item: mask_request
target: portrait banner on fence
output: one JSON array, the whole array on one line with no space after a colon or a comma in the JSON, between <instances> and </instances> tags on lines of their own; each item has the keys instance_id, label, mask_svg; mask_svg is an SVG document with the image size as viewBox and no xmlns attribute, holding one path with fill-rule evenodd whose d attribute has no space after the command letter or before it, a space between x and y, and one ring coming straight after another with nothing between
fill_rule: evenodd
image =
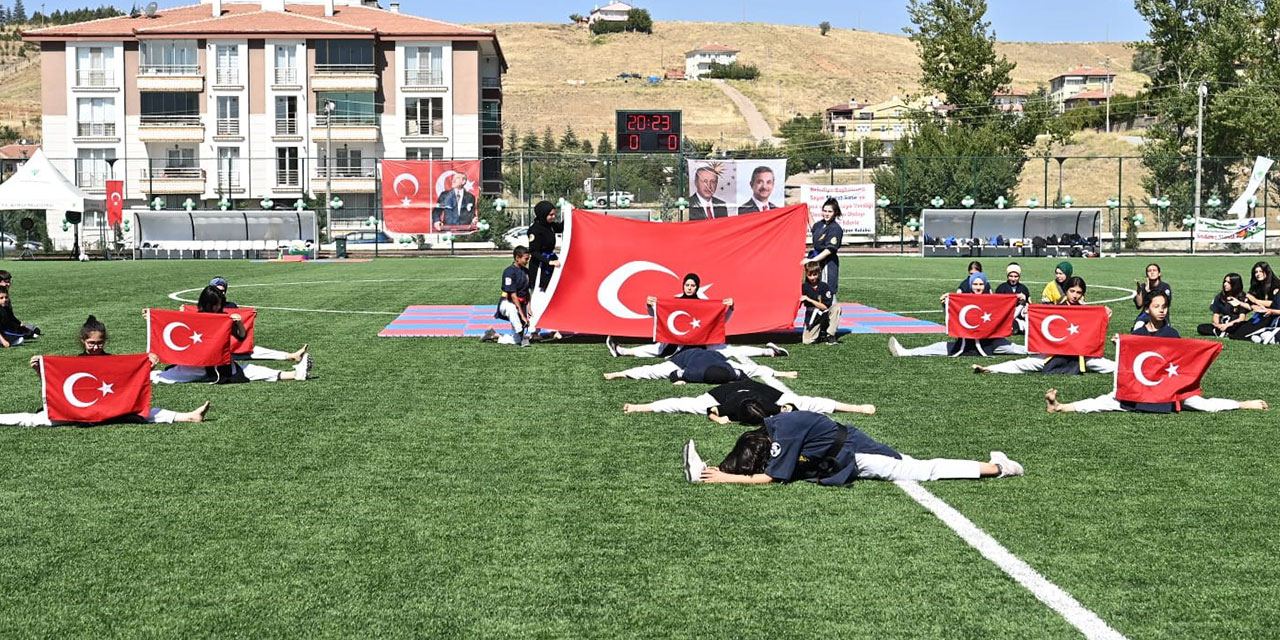
<instances>
[{"instance_id":1,"label":"portrait banner on fence","mask_svg":"<svg viewBox=\"0 0 1280 640\"><path fill-rule=\"evenodd\" d=\"M872 235L876 234L876 217L875 188L873 184L855 184L853 185L801 185L800 193L801 201L809 207L811 225L821 218L822 207L828 198L835 198L840 208L840 216L838 220L845 234Z\"/></svg>"},{"instance_id":2,"label":"portrait banner on fence","mask_svg":"<svg viewBox=\"0 0 1280 640\"><path fill-rule=\"evenodd\" d=\"M786 159L721 160L717 159L688 159L689 188L689 221L726 217L775 209L782 207L785 199Z\"/></svg>"},{"instance_id":3,"label":"portrait banner on fence","mask_svg":"<svg viewBox=\"0 0 1280 640\"><path fill-rule=\"evenodd\" d=\"M450 232L469 232L478 229L480 209L479 193L480 177L480 160L382 160L382 197L385 227L389 232L419 234Z\"/></svg>"},{"instance_id":4,"label":"portrait banner on fence","mask_svg":"<svg viewBox=\"0 0 1280 640\"><path fill-rule=\"evenodd\" d=\"M1265 229L1265 218L1247 218L1222 220L1197 217L1194 230L1196 242L1233 243L1256 243L1263 241Z\"/></svg>"}]
</instances>

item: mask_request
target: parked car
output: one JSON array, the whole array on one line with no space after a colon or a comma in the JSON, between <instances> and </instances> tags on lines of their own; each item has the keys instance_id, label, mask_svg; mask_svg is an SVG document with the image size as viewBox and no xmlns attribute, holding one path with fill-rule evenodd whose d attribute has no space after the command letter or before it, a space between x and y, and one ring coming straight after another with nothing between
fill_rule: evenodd
<instances>
[{"instance_id":1,"label":"parked car","mask_svg":"<svg viewBox=\"0 0 1280 640\"><path fill-rule=\"evenodd\" d=\"M529 245L528 232L529 226L514 227L503 234L503 238L510 247L525 246ZM556 236L558 246L562 246L563 242L563 234L558 233Z\"/></svg>"},{"instance_id":2,"label":"parked car","mask_svg":"<svg viewBox=\"0 0 1280 640\"><path fill-rule=\"evenodd\" d=\"M42 251L43 247L42 243L35 241L18 241L13 234L8 233L4 233L2 242L5 252L18 252L28 248L34 251Z\"/></svg>"},{"instance_id":3,"label":"parked car","mask_svg":"<svg viewBox=\"0 0 1280 640\"><path fill-rule=\"evenodd\" d=\"M617 206L624 207L628 207L634 199L634 194L624 191L613 191L606 196L602 194L595 197L596 206L601 207Z\"/></svg>"},{"instance_id":4,"label":"parked car","mask_svg":"<svg viewBox=\"0 0 1280 640\"><path fill-rule=\"evenodd\" d=\"M346 234L345 238L348 245L353 244L367 244L371 243L386 244L394 243L395 240L382 231L360 231Z\"/></svg>"}]
</instances>

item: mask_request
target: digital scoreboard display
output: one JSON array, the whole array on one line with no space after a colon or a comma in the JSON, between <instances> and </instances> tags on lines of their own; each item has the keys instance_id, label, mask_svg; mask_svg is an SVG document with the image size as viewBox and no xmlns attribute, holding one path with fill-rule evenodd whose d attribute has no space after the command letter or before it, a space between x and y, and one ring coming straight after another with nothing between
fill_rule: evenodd
<instances>
[{"instance_id":1,"label":"digital scoreboard display","mask_svg":"<svg viewBox=\"0 0 1280 640\"><path fill-rule=\"evenodd\" d=\"M682 135L681 122L681 111L616 111L616 150L620 153L678 153L681 148Z\"/></svg>"}]
</instances>

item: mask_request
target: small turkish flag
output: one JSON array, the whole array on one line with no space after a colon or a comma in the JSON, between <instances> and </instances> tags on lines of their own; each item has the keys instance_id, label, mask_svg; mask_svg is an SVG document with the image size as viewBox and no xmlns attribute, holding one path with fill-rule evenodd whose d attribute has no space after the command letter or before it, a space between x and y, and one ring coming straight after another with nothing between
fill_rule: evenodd
<instances>
[{"instance_id":1,"label":"small turkish flag","mask_svg":"<svg viewBox=\"0 0 1280 640\"><path fill-rule=\"evenodd\" d=\"M1035 354L1098 357L1103 357L1109 318L1105 307L1098 305L1063 305L1029 304L1028 309L1027 338L1026 343L1027 349Z\"/></svg>"},{"instance_id":2,"label":"small turkish flag","mask_svg":"<svg viewBox=\"0 0 1280 640\"><path fill-rule=\"evenodd\" d=\"M1120 335L1117 353L1117 368L1115 386L1116 400L1146 403L1159 403L1178 402L1201 393L1200 383L1203 376L1223 348L1222 343L1214 341L1143 336Z\"/></svg>"},{"instance_id":3,"label":"small turkish flag","mask_svg":"<svg viewBox=\"0 0 1280 640\"><path fill-rule=\"evenodd\" d=\"M231 337L232 321L228 315L221 313L184 313L179 311L148 309L148 352L156 354L162 362L176 365L213 366L231 363Z\"/></svg>"},{"instance_id":4,"label":"small turkish flag","mask_svg":"<svg viewBox=\"0 0 1280 640\"><path fill-rule=\"evenodd\" d=\"M985 339L1005 337L1012 335L1013 320L1016 312L1017 296L1012 294L970 294L950 293L947 298L947 335L956 338Z\"/></svg>"},{"instance_id":5,"label":"small turkish flag","mask_svg":"<svg viewBox=\"0 0 1280 640\"><path fill-rule=\"evenodd\" d=\"M697 345L719 344L725 342L725 324L728 307L720 300L687 299L683 298L659 298L655 308L654 325L654 341L668 344Z\"/></svg>"},{"instance_id":6,"label":"small turkish flag","mask_svg":"<svg viewBox=\"0 0 1280 640\"><path fill-rule=\"evenodd\" d=\"M105 182L106 212L109 226L120 224L123 220L124 181L118 180L109 180Z\"/></svg>"},{"instance_id":7,"label":"small turkish flag","mask_svg":"<svg viewBox=\"0 0 1280 640\"><path fill-rule=\"evenodd\" d=\"M252 353L255 344L254 335L256 320L256 309L251 307L236 307L222 310L225 315L237 314L241 316L241 321L246 330L246 336L243 341L231 335L231 352L236 355ZM183 312L198 312L198 307L194 305L182 305L179 309Z\"/></svg>"},{"instance_id":8,"label":"small turkish flag","mask_svg":"<svg viewBox=\"0 0 1280 640\"><path fill-rule=\"evenodd\" d=\"M151 387L149 375L151 363L146 354L109 356L41 356L42 393L49 419L53 421L91 423L102 422L125 415L148 415L150 408Z\"/></svg>"}]
</instances>

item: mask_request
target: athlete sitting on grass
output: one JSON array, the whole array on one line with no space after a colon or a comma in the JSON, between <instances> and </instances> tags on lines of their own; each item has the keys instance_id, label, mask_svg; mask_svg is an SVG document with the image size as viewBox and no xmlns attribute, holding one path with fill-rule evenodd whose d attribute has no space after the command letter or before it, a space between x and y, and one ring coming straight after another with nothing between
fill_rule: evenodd
<instances>
[{"instance_id":1,"label":"athlete sitting on grass","mask_svg":"<svg viewBox=\"0 0 1280 640\"><path fill-rule=\"evenodd\" d=\"M858 479L899 480L916 481L1021 476L1024 468L999 451L991 451L989 461L942 459L920 460L902 454L853 427L841 424L822 414L804 411L783 412L768 417L758 404L747 412L745 423L764 425L742 435L719 467L708 467L698 455L692 440L686 442L684 456L686 480L697 482L761 484L775 482L810 481L829 486L847 485Z\"/></svg>"},{"instance_id":2,"label":"athlete sitting on grass","mask_svg":"<svg viewBox=\"0 0 1280 640\"><path fill-rule=\"evenodd\" d=\"M1028 353L1024 346L1015 344L1004 338L977 339L959 338L949 341L941 341L915 348L904 348L894 336L889 338L890 353L896 357L949 356L974 356L989 357L993 355L1024 355ZM974 294L991 294L991 287L985 274L978 271L970 274L968 281L970 292ZM941 299L945 309L950 294L943 294Z\"/></svg>"},{"instance_id":3,"label":"athlete sitting on grass","mask_svg":"<svg viewBox=\"0 0 1280 640\"><path fill-rule=\"evenodd\" d=\"M650 412L663 413L689 413L706 416L711 420L720 424L727 424L734 420L741 421L745 405L752 403L763 407L769 415L788 410L801 410L829 414L837 411L866 414L875 414L875 405L853 405L826 398L802 396L753 380L745 379L716 386L704 394L694 397L674 397L643 404L623 404L624 413Z\"/></svg>"}]
</instances>

